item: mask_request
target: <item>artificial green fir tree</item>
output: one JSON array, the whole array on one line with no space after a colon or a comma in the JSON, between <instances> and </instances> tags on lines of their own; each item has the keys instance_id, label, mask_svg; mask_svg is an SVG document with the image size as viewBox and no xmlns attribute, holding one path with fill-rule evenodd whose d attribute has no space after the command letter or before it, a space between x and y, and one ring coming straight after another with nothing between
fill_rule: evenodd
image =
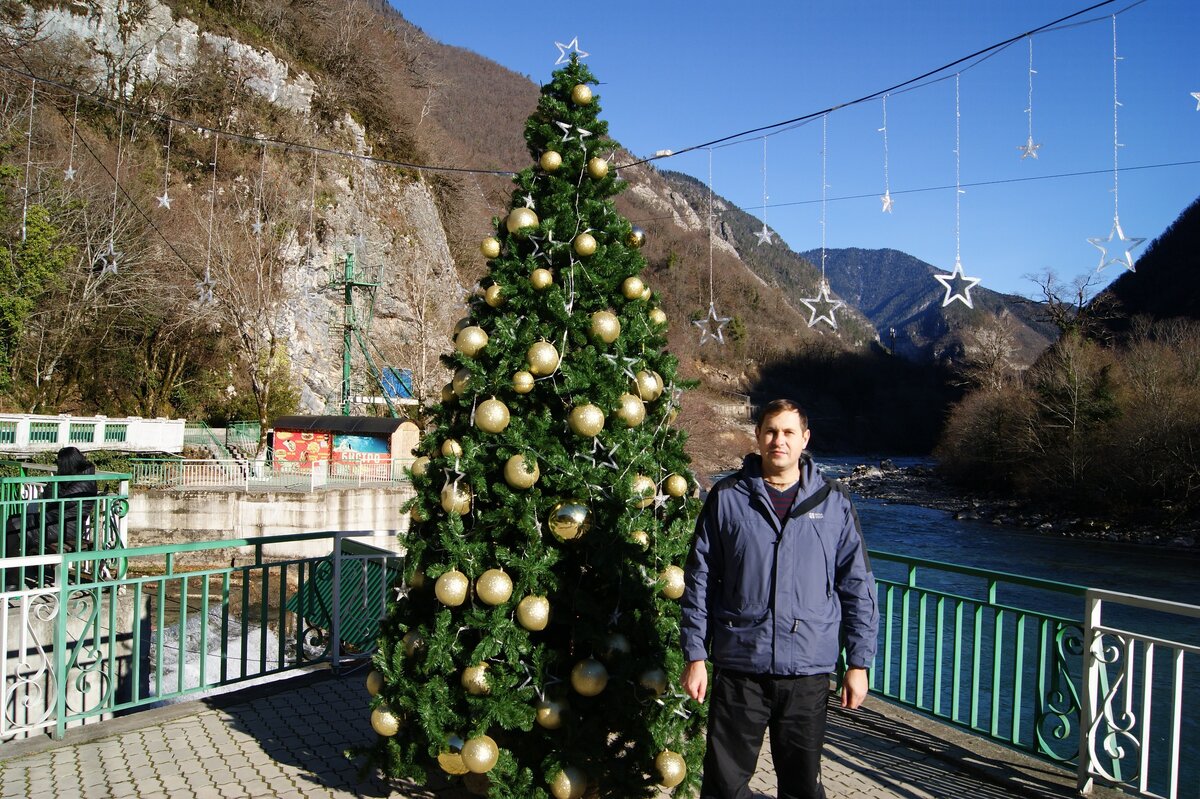
<instances>
[{"instance_id":1,"label":"artificial green fir tree","mask_svg":"<svg viewBox=\"0 0 1200 799\"><path fill-rule=\"evenodd\" d=\"M606 158L616 151L590 86L597 81L574 54L544 88L524 134L537 165L516 175L510 211L482 246L490 268L466 318L455 329L454 373L412 470L416 489L403 588L386 617L369 684L373 725L380 735L368 758L387 775L421 780L437 768L461 777L469 790L495 798L653 796L664 786L694 794L703 754L701 709L678 688L683 664L678 642L683 570L698 505L681 432L670 426L678 407L677 359L665 351L667 321L641 279L643 233L616 212L610 198L622 188Z\"/></svg>"}]
</instances>

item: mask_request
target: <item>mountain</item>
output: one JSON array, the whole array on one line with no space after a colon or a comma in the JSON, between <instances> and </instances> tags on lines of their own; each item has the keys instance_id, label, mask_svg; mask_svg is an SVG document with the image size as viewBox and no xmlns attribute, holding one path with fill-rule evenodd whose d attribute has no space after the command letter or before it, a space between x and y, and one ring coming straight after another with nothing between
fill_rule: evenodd
<instances>
[{"instance_id":1,"label":"mountain","mask_svg":"<svg viewBox=\"0 0 1200 799\"><path fill-rule=\"evenodd\" d=\"M956 300L944 308L945 288L932 277L945 271L898 250L846 248L825 250L826 273L834 291L861 310L880 333L881 342L899 354L914 360L958 361L964 352L964 335L1001 319L1014 343L1013 363L1028 366L1057 336L1057 332L1038 304L1019 296L999 293L978 285L970 290L973 309ZM797 255L814 263L820 263L821 251L812 249Z\"/></svg>"},{"instance_id":2,"label":"mountain","mask_svg":"<svg viewBox=\"0 0 1200 799\"><path fill-rule=\"evenodd\" d=\"M1136 262L1136 271L1126 271L1118 277L1093 301L1093 305L1112 304L1117 316L1108 323L1112 331L1120 333L1128 330L1132 319L1139 316L1157 320L1180 318L1194 320L1200 319L1200 198L1198 198L1153 242Z\"/></svg>"}]
</instances>

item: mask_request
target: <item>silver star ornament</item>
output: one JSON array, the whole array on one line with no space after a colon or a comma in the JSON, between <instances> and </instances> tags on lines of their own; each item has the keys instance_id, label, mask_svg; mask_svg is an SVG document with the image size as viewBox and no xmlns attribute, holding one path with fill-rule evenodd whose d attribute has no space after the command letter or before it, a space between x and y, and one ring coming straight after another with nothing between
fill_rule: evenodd
<instances>
[{"instance_id":1,"label":"silver star ornament","mask_svg":"<svg viewBox=\"0 0 1200 799\"><path fill-rule=\"evenodd\" d=\"M945 288L945 296L942 303L942 307L948 307L952 301L958 301L970 308L973 308L973 302L969 291L982 281L978 278L965 276L961 262L956 260L954 269L949 275L935 274L934 278Z\"/></svg>"},{"instance_id":2,"label":"silver star ornament","mask_svg":"<svg viewBox=\"0 0 1200 799\"><path fill-rule=\"evenodd\" d=\"M837 323L833 312L844 306L844 302L832 299L830 295L830 286L826 280L822 280L819 284L817 295L812 298L803 298L799 300L812 312L808 324L810 328L821 322L825 322L836 331Z\"/></svg>"},{"instance_id":3,"label":"silver star ornament","mask_svg":"<svg viewBox=\"0 0 1200 799\"><path fill-rule=\"evenodd\" d=\"M1096 271L1101 271L1111 264L1120 264L1130 271L1135 271L1134 259L1131 252L1138 247L1145 241L1145 237L1126 237L1121 227L1119 219L1114 218L1113 228L1107 238L1094 237L1088 239L1089 243L1098 248L1101 253L1099 264Z\"/></svg>"}]
</instances>

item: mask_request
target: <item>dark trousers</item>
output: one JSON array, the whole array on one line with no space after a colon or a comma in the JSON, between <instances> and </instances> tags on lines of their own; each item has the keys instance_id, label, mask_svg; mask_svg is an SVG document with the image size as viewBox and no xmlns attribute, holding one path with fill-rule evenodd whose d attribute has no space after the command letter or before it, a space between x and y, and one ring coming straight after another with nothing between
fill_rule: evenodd
<instances>
[{"instance_id":1,"label":"dark trousers","mask_svg":"<svg viewBox=\"0 0 1200 799\"><path fill-rule=\"evenodd\" d=\"M748 786L756 767L765 729L770 729L771 749L778 785L778 799L826 799L820 773L821 756L825 737L829 676L824 674L796 677L742 674L716 669L708 719L707 746L701 792L702 799L751 799L752 794Z\"/></svg>"}]
</instances>

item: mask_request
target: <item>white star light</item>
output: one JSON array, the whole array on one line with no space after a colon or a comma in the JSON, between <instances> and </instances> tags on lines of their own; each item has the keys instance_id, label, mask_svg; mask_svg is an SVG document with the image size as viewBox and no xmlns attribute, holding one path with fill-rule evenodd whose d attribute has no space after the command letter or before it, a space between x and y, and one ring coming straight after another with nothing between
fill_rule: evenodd
<instances>
[{"instance_id":1,"label":"white star light","mask_svg":"<svg viewBox=\"0 0 1200 799\"><path fill-rule=\"evenodd\" d=\"M1200 111L1200 92L1192 92L1191 95L1197 102L1197 106L1195 110Z\"/></svg>"},{"instance_id":2,"label":"white star light","mask_svg":"<svg viewBox=\"0 0 1200 799\"><path fill-rule=\"evenodd\" d=\"M759 245L766 244L773 244L773 235L768 228L765 222L764 222L762 230L753 234L757 237Z\"/></svg>"},{"instance_id":3,"label":"white star light","mask_svg":"<svg viewBox=\"0 0 1200 799\"><path fill-rule=\"evenodd\" d=\"M946 293L941 306L946 307L956 300L964 304L969 308L973 308L973 302L969 291L979 283L982 279L965 276L960 261L956 260L954 269L949 275L935 274L934 278L945 288Z\"/></svg>"},{"instance_id":4,"label":"white star light","mask_svg":"<svg viewBox=\"0 0 1200 799\"><path fill-rule=\"evenodd\" d=\"M559 51L559 55L554 65L558 65L569 59L572 52L577 53L579 59L588 57L589 53L580 50L578 44L578 37L573 37L569 43L563 44L559 42L554 42Z\"/></svg>"},{"instance_id":5,"label":"white star light","mask_svg":"<svg viewBox=\"0 0 1200 799\"><path fill-rule=\"evenodd\" d=\"M164 194L158 197L157 198L160 207L169 210L171 209L171 199L167 191L164 189Z\"/></svg>"},{"instance_id":6,"label":"white star light","mask_svg":"<svg viewBox=\"0 0 1200 799\"><path fill-rule=\"evenodd\" d=\"M837 330L837 323L833 312L844 306L844 302L832 299L830 295L830 287L827 281L822 280L819 285L819 289L816 296L812 298L803 298L799 300L812 312L808 324L810 328L823 321L830 325L833 329Z\"/></svg>"},{"instance_id":7,"label":"white star light","mask_svg":"<svg viewBox=\"0 0 1200 799\"><path fill-rule=\"evenodd\" d=\"M1120 264L1130 271L1135 271L1134 260L1131 252L1144 242L1146 238L1126 237L1117 218L1114 218L1113 228L1107 238L1094 237L1087 240L1101 251L1100 261L1096 271L1101 271L1111 264Z\"/></svg>"},{"instance_id":8,"label":"white star light","mask_svg":"<svg viewBox=\"0 0 1200 799\"><path fill-rule=\"evenodd\" d=\"M204 279L196 283L196 287L199 295L198 301L200 305L213 304L215 301L213 293L213 289L215 286L215 282L210 275L206 275Z\"/></svg>"},{"instance_id":9,"label":"white star light","mask_svg":"<svg viewBox=\"0 0 1200 799\"><path fill-rule=\"evenodd\" d=\"M636 378L632 368L638 364L637 359L613 354L604 354L601 357L612 362L615 367L620 368L625 376L632 380Z\"/></svg>"},{"instance_id":10,"label":"white star light","mask_svg":"<svg viewBox=\"0 0 1200 799\"><path fill-rule=\"evenodd\" d=\"M263 221L260 218L251 224L252 232L256 237L262 234L264 227Z\"/></svg>"},{"instance_id":11,"label":"white star light","mask_svg":"<svg viewBox=\"0 0 1200 799\"><path fill-rule=\"evenodd\" d=\"M701 331L699 343L703 344L710 339L714 339L719 343L724 344L723 327L730 321L730 317L719 317L711 301L708 314L703 320L692 321Z\"/></svg>"},{"instance_id":12,"label":"white star light","mask_svg":"<svg viewBox=\"0 0 1200 799\"><path fill-rule=\"evenodd\" d=\"M1035 144L1031 136L1028 139L1026 144L1017 146L1017 149L1023 152L1021 156L1022 160L1029 157L1036 159L1038 158L1037 150L1042 146L1040 143Z\"/></svg>"},{"instance_id":13,"label":"white star light","mask_svg":"<svg viewBox=\"0 0 1200 799\"><path fill-rule=\"evenodd\" d=\"M890 194L890 191L885 190L885 193L880 198L882 202L882 213L893 213L893 200Z\"/></svg>"},{"instance_id":14,"label":"white star light","mask_svg":"<svg viewBox=\"0 0 1200 799\"><path fill-rule=\"evenodd\" d=\"M110 273L115 275L118 271L118 262L123 254L119 251L116 251L114 241L110 239L107 250L100 254L94 263L101 267L100 278Z\"/></svg>"},{"instance_id":15,"label":"white star light","mask_svg":"<svg viewBox=\"0 0 1200 799\"><path fill-rule=\"evenodd\" d=\"M73 166L69 166L64 172L64 180L69 182L74 180L77 170Z\"/></svg>"}]
</instances>

